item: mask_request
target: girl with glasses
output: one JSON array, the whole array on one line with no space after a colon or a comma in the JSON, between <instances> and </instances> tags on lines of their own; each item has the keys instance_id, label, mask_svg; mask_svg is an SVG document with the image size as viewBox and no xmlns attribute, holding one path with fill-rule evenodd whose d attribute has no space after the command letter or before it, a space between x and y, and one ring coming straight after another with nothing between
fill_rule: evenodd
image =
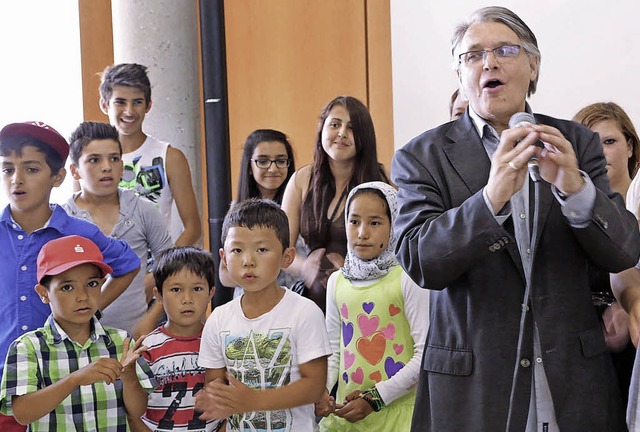
<instances>
[{"instance_id":1,"label":"girl with glasses","mask_svg":"<svg viewBox=\"0 0 640 432\"><path fill-rule=\"evenodd\" d=\"M251 133L246 140L243 153L237 195L237 201L243 201L249 198L261 198L270 199L281 205L285 189L288 181L295 171L293 150L285 134L279 131L270 129L259 129Z\"/></svg>"}]
</instances>

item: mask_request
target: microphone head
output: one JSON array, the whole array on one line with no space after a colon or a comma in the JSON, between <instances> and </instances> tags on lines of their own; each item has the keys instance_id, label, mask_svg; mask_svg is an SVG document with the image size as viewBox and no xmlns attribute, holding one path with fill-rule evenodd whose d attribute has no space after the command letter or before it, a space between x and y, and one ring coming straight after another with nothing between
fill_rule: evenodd
<instances>
[{"instance_id":1,"label":"microphone head","mask_svg":"<svg viewBox=\"0 0 640 432\"><path fill-rule=\"evenodd\" d=\"M519 112L512 115L509 121L509 128L512 128L520 126L524 124L535 124L537 123L534 116L532 114L525 112Z\"/></svg>"}]
</instances>

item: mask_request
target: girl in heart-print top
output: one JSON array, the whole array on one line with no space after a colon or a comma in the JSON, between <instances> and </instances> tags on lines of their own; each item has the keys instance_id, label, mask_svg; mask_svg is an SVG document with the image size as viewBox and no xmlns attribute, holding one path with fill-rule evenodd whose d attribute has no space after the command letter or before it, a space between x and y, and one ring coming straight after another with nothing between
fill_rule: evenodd
<instances>
[{"instance_id":1,"label":"girl in heart-print top","mask_svg":"<svg viewBox=\"0 0 640 432\"><path fill-rule=\"evenodd\" d=\"M321 431L409 431L411 422L422 354L428 327L428 292L415 284L397 263L394 253L396 240L392 228L397 212L396 191L392 186L381 182L363 183L352 190L347 200L345 211L348 248L344 266L329 278L327 289L326 323L333 354L329 359L326 394L316 405L316 414L326 416L320 423ZM337 382L337 394L335 398L328 395Z\"/></svg>"}]
</instances>

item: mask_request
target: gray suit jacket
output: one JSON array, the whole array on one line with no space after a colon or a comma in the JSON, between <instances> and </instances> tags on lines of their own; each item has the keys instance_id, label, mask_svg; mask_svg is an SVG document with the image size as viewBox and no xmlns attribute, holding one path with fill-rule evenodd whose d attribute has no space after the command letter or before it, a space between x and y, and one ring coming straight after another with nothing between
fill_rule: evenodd
<instances>
[{"instance_id":1,"label":"gray suit jacket","mask_svg":"<svg viewBox=\"0 0 640 432\"><path fill-rule=\"evenodd\" d=\"M430 326L425 348L412 431L505 431L513 375L525 283L523 268L510 220L500 226L485 204L482 193L489 177L490 161L467 112L462 118L424 133L396 152L392 167L393 180L398 186L399 211L395 227L398 240L397 258L409 275L421 286L431 290ZM525 325L523 361L519 362L511 430L523 431L526 425L532 380L533 342L533 318L538 325L544 365L561 431L624 431L624 416L610 359L607 353L598 316L592 304L587 269L591 263L613 273L636 265L640 251L640 240L637 221L625 208L622 198L610 190L598 136L576 123L536 115L537 122L558 128L573 145L581 169L591 177L597 191L592 219L587 227L579 229L570 227L548 183L541 181L540 188L537 245L534 258L531 299Z\"/></svg>"}]
</instances>

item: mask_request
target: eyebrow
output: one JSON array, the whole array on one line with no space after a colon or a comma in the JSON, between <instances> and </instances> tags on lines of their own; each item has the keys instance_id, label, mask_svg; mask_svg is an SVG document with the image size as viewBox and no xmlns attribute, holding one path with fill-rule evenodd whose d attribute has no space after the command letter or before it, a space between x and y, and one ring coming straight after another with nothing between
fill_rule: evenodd
<instances>
[{"instance_id":1,"label":"eyebrow","mask_svg":"<svg viewBox=\"0 0 640 432\"><path fill-rule=\"evenodd\" d=\"M87 281L97 279L101 279L101 277L99 274L95 274L93 275L88 277ZM59 282L62 284L67 284L69 283L78 282L77 280L71 279L67 279Z\"/></svg>"},{"instance_id":2,"label":"eyebrow","mask_svg":"<svg viewBox=\"0 0 640 432\"><path fill-rule=\"evenodd\" d=\"M42 161L34 160L25 160L27 161L22 161L22 164L35 164L42 165L43 163Z\"/></svg>"},{"instance_id":3,"label":"eyebrow","mask_svg":"<svg viewBox=\"0 0 640 432\"><path fill-rule=\"evenodd\" d=\"M367 218L374 219L384 219L384 217L379 215L374 215L372 216L366 216ZM356 213L351 213L350 212L349 217L359 217L361 218L364 217Z\"/></svg>"},{"instance_id":4,"label":"eyebrow","mask_svg":"<svg viewBox=\"0 0 640 432\"><path fill-rule=\"evenodd\" d=\"M105 155L102 153L89 153L84 155L87 157L90 157L101 156ZM118 152L113 152L105 154L109 156L118 155L119 157L120 153Z\"/></svg>"},{"instance_id":5,"label":"eyebrow","mask_svg":"<svg viewBox=\"0 0 640 432\"><path fill-rule=\"evenodd\" d=\"M267 158L271 157L271 155L261 154L260 154L255 157L257 158ZM278 154L274 157L279 158L285 158L289 156L286 154Z\"/></svg>"},{"instance_id":6,"label":"eyebrow","mask_svg":"<svg viewBox=\"0 0 640 432\"><path fill-rule=\"evenodd\" d=\"M493 49L506 45L517 45L518 43L519 42L505 41L498 41ZM479 43L477 43L470 45L467 49L467 51L463 51L462 53L470 51L484 50L480 47L483 46Z\"/></svg>"},{"instance_id":7,"label":"eyebrow","mask_svg":"<svg viewBox=\"0 0 640 432\"><path fill-rule=\"evenodd\" d=\"M112 99L115 101L127 101L128 99L124 97L116 97ZM143 97L136 97L138 98L133 98L130 100L135 101L143 101L146 99Z\"/></svg>"}]
</instances>

